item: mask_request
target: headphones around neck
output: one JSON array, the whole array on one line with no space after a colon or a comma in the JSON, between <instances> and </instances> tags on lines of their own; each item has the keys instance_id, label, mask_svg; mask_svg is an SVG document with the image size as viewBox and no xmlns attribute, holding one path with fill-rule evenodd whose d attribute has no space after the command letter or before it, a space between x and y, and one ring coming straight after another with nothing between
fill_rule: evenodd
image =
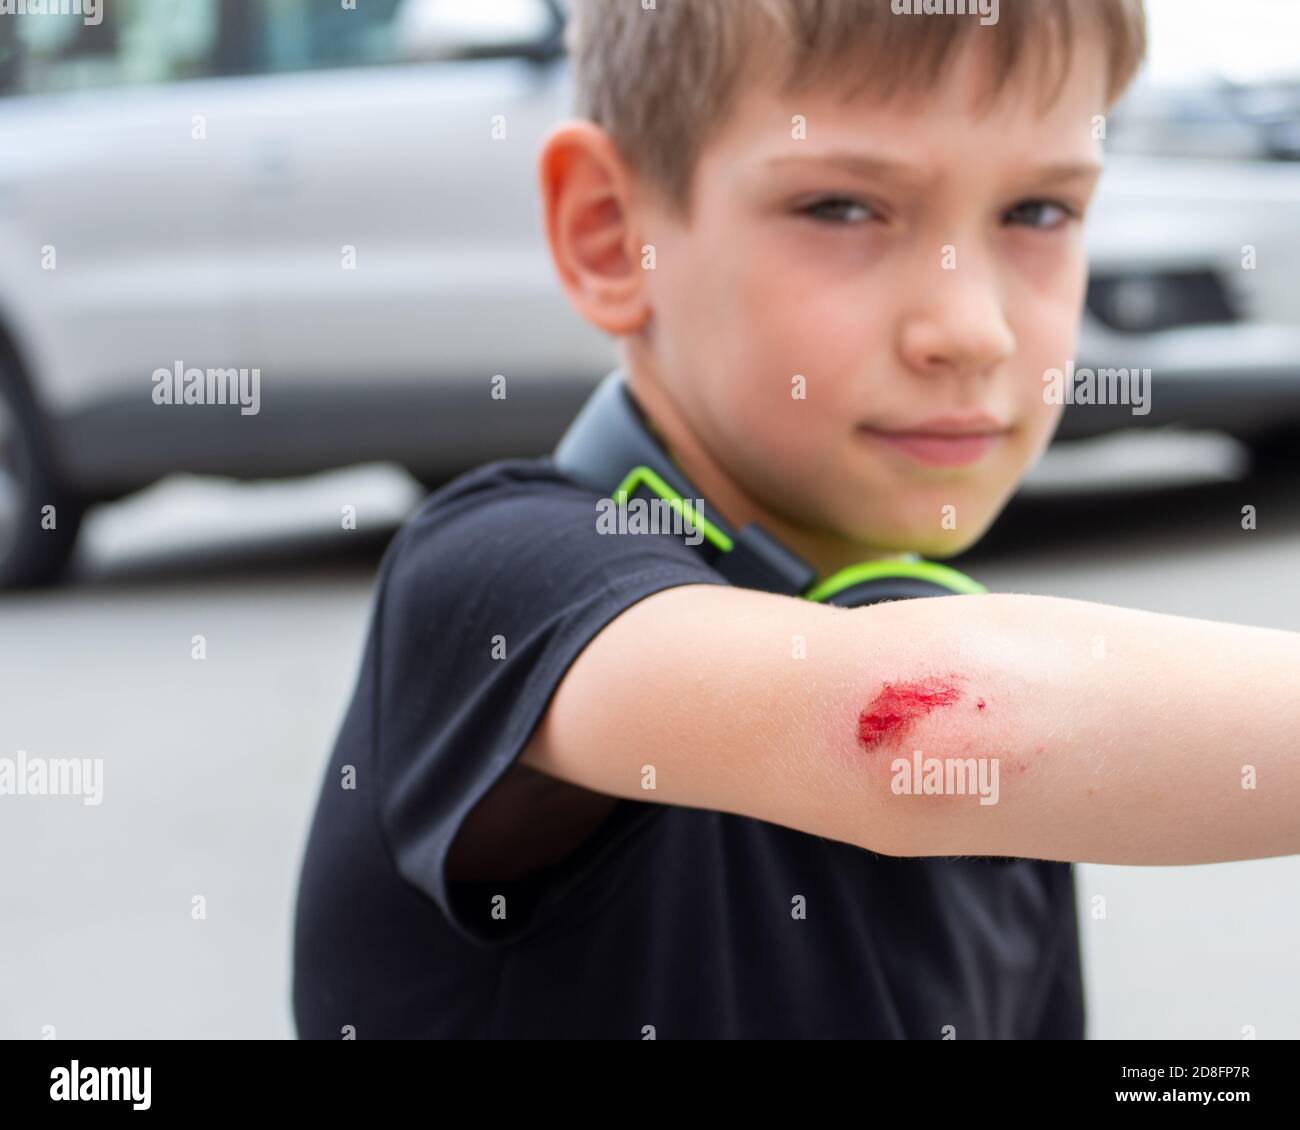
<instances>
[{"instance_id":1,"label":"headphones around neck","mask_svg":"<svg viewBox=\"0 0 1300 1130\"><path fill-rule=\"evenodd\" d=\"M552 458L559 469L580 483L623 504L641 489L665 502L704 536L698 548L710 565L734 585L844 607L856 607L888 600L987 592L986 588L958 570L911 555L908 559L859 562L818 582L816 569L754 522L735 531L712 510L663 449L629 390L623 369L615 369L601 381L555 448Z\"/></svg>"}]
</instances>

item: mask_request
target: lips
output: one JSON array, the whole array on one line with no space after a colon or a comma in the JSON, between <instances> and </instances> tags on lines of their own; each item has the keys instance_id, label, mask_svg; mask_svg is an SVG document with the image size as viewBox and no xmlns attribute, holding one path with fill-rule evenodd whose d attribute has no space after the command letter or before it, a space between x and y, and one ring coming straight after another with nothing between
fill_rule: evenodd
<instances>
[{"instance_id":1,"label":"lips","mask_svg":"<svg viewBox=\"0 0 1300 1130\"><path fill-rule=\"evenodd\" d=\"M892 431L866 427L861 427L859 433L923 464L938 467L951 467L966 466L977 462L1007 436L1009 428L983 427L978 430L956 431Z\"/></svg>"}]
</instances>

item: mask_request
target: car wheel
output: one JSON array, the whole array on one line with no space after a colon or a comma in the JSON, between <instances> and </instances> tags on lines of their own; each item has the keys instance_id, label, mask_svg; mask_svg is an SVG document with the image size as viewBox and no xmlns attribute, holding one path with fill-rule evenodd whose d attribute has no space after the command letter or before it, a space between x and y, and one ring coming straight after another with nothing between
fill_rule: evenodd
<instances>
[{"instance_id":1,"label":"car wheel","mask_svg":"<svg viewBox=\"0 0 1300 1130\"><path fill-rule=\"evenodd\" d=\"M1255 472L1264 474L1293 472L1300 471L1300 427L1289 426L1250 439L1249 443Z\"/></svg>"},{"instance_id":2,"label":"car wheel","mask_svg":"<svg viewBox=\"0 0 1300 1130\"><path fill-rule=\"evenodd\" d=\"M0 588L34 585L54 579L65 566L74 547L83 512L81 503L58 485L41 432L38 415L19 378L0 363Z\"/></svg>"},{"instance_id":3,"label":"car wheel","mask_svg":"<svg viewBox=\"0 0 1300 1130\"><path fill-rule=\"evenodd\" d=\"M448 474L425 473L413 471L409 472L413 477L427 493L432 494L448 483L453 476Z\"/></svg>"}]
</instances>

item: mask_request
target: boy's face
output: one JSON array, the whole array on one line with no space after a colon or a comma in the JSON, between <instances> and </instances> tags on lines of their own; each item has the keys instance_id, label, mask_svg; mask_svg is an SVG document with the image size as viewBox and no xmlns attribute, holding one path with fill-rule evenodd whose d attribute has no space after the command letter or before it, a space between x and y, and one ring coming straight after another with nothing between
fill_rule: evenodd
<instances>
[{"instance_id":1,"label":"boy's face","mask_svg":"<svg viewBox=\"0 0 1300 1130\"><path fill-rule=\"evenodd\" d=\"M637 234L656 250L656 268L645 275L648 329L627 343L634 388L651 389L647 400L676 452L693 451L697 486L757 518L828 570L875 554L914 551L940 558L960 551L980 538L1052 436L1061 408L1045 402L1043 374L1072 358L1087 277L1081 222L1100 169L1093 117L1103 111L1105 74L1100 47L1080 43L1060 99L1044 111L1031 64L991 108L977 109L982 50L966 48L934 89L885 106L875 100L846 104L830 94L783 98L752 83L701 155L695 174L692 217L685 224L646 199L636 205ZM806 122L806 139L794 139L795 116Z\"/></svg>"}]
</instances>

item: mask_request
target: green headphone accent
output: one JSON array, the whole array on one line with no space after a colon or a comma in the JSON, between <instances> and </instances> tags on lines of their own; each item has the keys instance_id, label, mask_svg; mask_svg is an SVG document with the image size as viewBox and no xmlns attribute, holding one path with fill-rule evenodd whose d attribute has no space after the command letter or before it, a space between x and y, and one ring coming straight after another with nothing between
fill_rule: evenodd
<instances>
[{"instance_id":1,"label":"green headphone accent","mask_svg":"<svg viewBox=\"0 0 1300 1130\"><path fill-rule=\"evenodd\" d=\"M818 581L815 569L754 522L734 531L716 514L710 515L707 505L664 451L627 388L623 371L615 370L601 382L557 446L553 458L559 470L603 495L615 483L610 495L621 507L641 488L662 500L704 539L701 548L714 567L735 585L797 596L820 603L854 607L886 600L926 596L980 594L989 590L956 569L911 555L897 560L873 560L852 565Z\"/></svg>"},{"instance_id":2,"label":"green headphone accent","mask_svg":"<svg viewBox=\"0 0 1300 1130\"><path fill-rule=\"evenodd\" d=\"M811 601L824 602L848 588L882 579L910 579L931 584L950 591L953 595L970 595L987 593L987 588L965 574L951 567L926 560L917 559L910 561L870 561L852 565L829 576L802 595Z\"/></svg>"},{"instance_id":3,"label":"green headphone accent","mask_svg":"<svg viewBox=\"0 0 1300 1130\"><path fill-rule=\"evenodd\" d=\"M722 553L732 552L734 545L733 539L697 511L691 502L685 499L674 490L651 467L640 465L631 470L616 489L613 496L620 505L625 505L628 497L641 485L645 485L651 491L670 505L675 512L682 514L684 520L701 532L704 537Z\"/></svg>"}]
</instances>

